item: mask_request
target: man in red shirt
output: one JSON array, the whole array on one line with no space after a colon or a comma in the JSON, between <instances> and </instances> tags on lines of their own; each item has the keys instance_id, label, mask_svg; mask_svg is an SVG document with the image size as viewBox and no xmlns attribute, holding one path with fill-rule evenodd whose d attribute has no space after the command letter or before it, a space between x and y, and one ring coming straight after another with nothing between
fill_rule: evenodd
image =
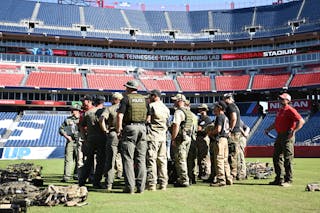
<instances>
[{"instance_id":1,"label":"man in red shirt","mask_svg":"<svg viewBox=\"0 0 320 213\"><path fill-rule=\"evenodd\" d=\"M299 113L291 106L289 104L291 101L291 97L288 93L284 93L279 96L279 99L281 106L276 116L275 122L264 130L267 135L274 128L277 132L277 137L274 146L273 161L275 169L276 176L274 181L270 182L270 185L280 185L286 187L291 185L292 181L292 162L294 155L294 151L295 133L300 129L301 129L305 122ZM285 173L284 180L281 175Z\"/></svg>"}]
</instances>

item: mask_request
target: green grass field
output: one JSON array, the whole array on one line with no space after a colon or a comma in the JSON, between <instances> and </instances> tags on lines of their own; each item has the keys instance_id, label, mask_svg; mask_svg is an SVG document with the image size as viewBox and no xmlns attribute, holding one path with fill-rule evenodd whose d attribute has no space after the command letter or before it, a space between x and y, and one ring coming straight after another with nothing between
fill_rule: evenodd
<instances>
[{"instance_id":1,"label":"green grass field","mask_svg":"<svg viewBox=\"0 0 320 213\"><path fill-rule=\"evenodd\" d=\"M294 182L292 187L285 188L278 186L269 186L267 183L274 179L254 180L251 176L248 180L240 181L235 181L234 185L221 188L211 188L207 183L203 183L199 181L194 185L188 188L173 188L171 184L166 191L156 191L154 192L146 191L142 194L137 194L131 195L122 193L122 181L117 182L113 193L107 193L103 190L97 190L93 189L88 185L89 192L88 201L88 205L81 207L66 207L62 206L48 207L29 207L28 212L34 213L43 212L48 213L55 212L59 213L80 212L85 212L89 213L94 212L142 212L146 213L153 212L213 212L320 212L320 192L306 192L305 189L306 184L312 182L320 182L320 158L296 158L294 161ZM27 161L43 166L43 175L45 184L66 185L59 182L62 177L63 169L63 159L54 159L52 160L39 160ZM0 161L0 168L5 168L7 164L13 164L23 162L21 161ZM272 159L262 159L250 158L246 161L253 162L272 162Z\"/></svg>"}]
</instances>

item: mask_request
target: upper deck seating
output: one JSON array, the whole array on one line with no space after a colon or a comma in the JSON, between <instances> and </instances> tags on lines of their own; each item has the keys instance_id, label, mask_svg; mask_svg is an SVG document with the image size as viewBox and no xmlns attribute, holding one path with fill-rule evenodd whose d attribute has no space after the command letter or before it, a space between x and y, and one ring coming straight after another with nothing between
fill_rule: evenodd
<instances>
[{"instance_id":1,"label":"upper deck seating","mask_svg":"<svg viewBox=\"0 0 320 213\"><path fill-rule=\"evenodd\" d=\"M125 88L123 85L130 80L133 80L134 78L133 76L123 75L113 75L97 74L93 74L89 73L88 75L87 73L88 88L93 89L97 89L116 90L125 90Z\"/></svg>"},{"instance_id":2,"label":"upper deck seating","mask_svg":"<svg viewBox=\"0 0 320 213\"><path fill-rule=\"evenodd\" d=\"M316 72L318 73L303 73L299 74L299 73L294 76L290 84L290 87L298 87L313 86L320 85L320 72Z\"/></svg>"},{"instance_id":3,"label":"upper deck seating","mask_svg":"<svg viewBox=\"0 0 320 213\"><path fill-rule=\"evenodd\" d=\"M216 90L219 91L230 91L245 90L248 88L250 77L249 75L243 75L241 76L217 76L215 77L216 85Z\"/></svg>"},{"instance_id":4,"label":"upper deck seating","mask_svg":"<svg viewBox=\"0 0 320 213\"><path fill-rule=\"evenodd\" d=\"M178 76L177 79L178 82L182 91L200 91L198 92L207 91L211 91L211 81L209 76L196 76L190 77Z\"/></svg>"},{"instance_id":5,"label":"upper deck seating","mask_svg":"<svg viewBox=\"0 0 320 213\"><path fill-rule=\"evenodd\" d=\"M24 77L24 74L18 74L4 73L0 73L0 86L20 86L20 84L22 81Z\"/></svg>"},{"instance_id":6,"label":"upper deck seating","mask_svg":"<svg viewBox=\"0 0 320 213\"><path fill-rule=\"evenodd\" d=\"M281 88L285 87L290 75L288 74L271 75L267 75L260 74L256 75L255 74L252 86L252 90L271 89Z\"/></svg>"},{"instance_id":7,"label":"upper deck seating","mask_svg":"<svg viewBox=\"0 0 320 213\"><path fill-rule=\"evenodd\" d=\"M80 74L72 73L62 73L42 72L31 72L29 76L25 85L25 86L54 88L82 88L82 79Z\"/></svg>"}]
</instances>

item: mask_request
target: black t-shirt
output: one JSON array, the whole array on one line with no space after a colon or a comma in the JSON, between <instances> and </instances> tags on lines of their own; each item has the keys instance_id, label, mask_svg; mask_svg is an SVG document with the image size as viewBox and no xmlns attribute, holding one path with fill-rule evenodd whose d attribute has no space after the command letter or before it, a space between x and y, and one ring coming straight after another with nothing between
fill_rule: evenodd
<instances>
[{"instance_id":1,"label":"black t-shirt","mask_svg":"<svg viewBox=\"0 0 320 213\"><path fill-rule=\"evenodd\" d=\"M225 114L221 114L217 116L216 115L215 123L214 121L214 126L220 126L222 127L220 132L219 132L217 136L224 137L228 137L228 134L227 134L229 127L228 122L229 122Z\"/></svg>"},{"instance_id":2,"label":"black t-shirt","mask_svg":"<svg viewBox=\"0 0 320 213\"><path fill-rule=\"evenodd\" d=\"M118 112L124 114L125 114L127 107L129 103L128 95L127 97L126 95L121 99L119 107L117 111Z\"/></svg>"},{"instance_id":3,"label":"black t-shirt","mask_svg":"<svg viewBox=\"0 0 320 213\"><path fill-rule=\"evenodd\" d=\"M212 122L209 116L206 115L205 117L200 117L200 119L198 121L198 126L200 126L202 130L197 132L197 135L200 136L205 136L206 134L205 128L210 124L212 123Z\"/></svg>"},{"instance_id":4,"label":"black t-shirt","mask_svg":"<svg viewBox=\"0 0 320 213\"><path fill-rule=\"evenodd\" d=\"M242 132L240 130L240 111L236 104L235 103L232 103L228 104L228 105L226 109L226 115L228 118L230 122L231 120L231 115L234 111L236 114L237 118L236 122L235 127L234 127L232 132L234 133L238 132Z\"/></svg>"}]
</instances>

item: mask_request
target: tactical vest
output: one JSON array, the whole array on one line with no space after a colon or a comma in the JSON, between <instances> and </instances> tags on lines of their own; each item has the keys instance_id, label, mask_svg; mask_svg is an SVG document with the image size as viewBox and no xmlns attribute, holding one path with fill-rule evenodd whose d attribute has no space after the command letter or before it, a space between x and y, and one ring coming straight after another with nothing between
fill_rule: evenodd
<instances>
[{"instance_id":1,"label":"tactical vest","mask_svg":"<svg viewBox=\"0 0 320 213\"><path fill-rule=\"evenodd\" d=\"M127 110L124 116L124 121L126 124L130 123L134 123L145 122L147 115L147 111L145 97L140 94L135 93L131 94L128 94L128 103Z\"/></svg>"},{"instance_id":2,"label":"tactical vest","mask_svg":"<svg viewBox=\"0 0 320 213\"><path fill-rule=\"evenodd\" d=\"M194 130L194 126L193 113L189 110L182 108L178 109L184 112L183 113L185 114L185 120L181 122L180 126L180 130L185 131L183 132L187 132L187 133L190 137L191 135L192 134Z\"/></svg>"}]
</instances>

